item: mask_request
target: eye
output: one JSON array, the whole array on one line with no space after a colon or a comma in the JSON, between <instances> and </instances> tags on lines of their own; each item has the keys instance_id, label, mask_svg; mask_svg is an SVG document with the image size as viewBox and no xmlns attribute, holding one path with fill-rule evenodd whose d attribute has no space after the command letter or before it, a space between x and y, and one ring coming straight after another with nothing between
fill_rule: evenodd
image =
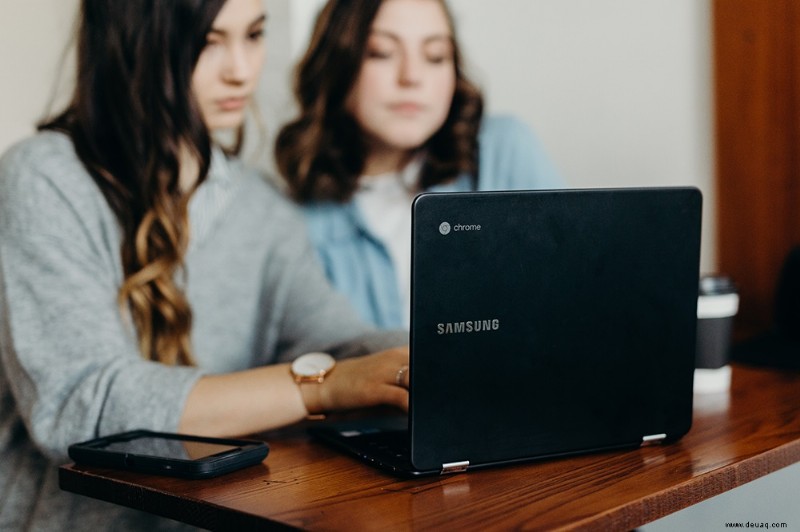
<instances>
[{"instance_id":1,"label":"eye","mask_svg":"<svg viewBox=\"0 0 800 532\"><path fill-rule=\"evenodd\" d=\"M432 64L440 64L452 61L453 59L453 48L446 42L440 42L431 43L425 51L425 60Z\"/></svg>"},{"instance_id":2,"label":"eye","mask_svg":"<svg viewBox=\"0 0 800 532\"><path fill-rule=\"evenodd\" d=\"M365 58L383 60L392 58L395 54L398 45L391 39L379 34L373 34L367 39L365 53Z\"/></svg>"},{"instance_id":3,"label":"eye","mask_svg":"<svg viewBox=\"0 0 800 532\"><path fill-rule=\"evenodd\" d=\"M264 28L260 28L258 29L250 32L247 36L249 40L254 41L260 41L265 37L266 33L265 29Z\"/></svg>"},{"instance_id":4,"label":"eye","mask_svg":"<svg viewBox=\"0 0 800 532\"><path fill-rule=\"evenodd\" d=\"M210 33L206 35L206 40L204 46L206 48L218 46L222 44L222 40L219 36L214 33Z\"/></svg>"},{"instance_id":5,"label":"eye","mask_svg":"<svg viewBox=\"0 0 800 532\"><path fill-rule=\"evenodd\" d=\"M366 56L369 59L390 59L393 53L389 50L373 48L369 48L367 51Z\"/></svg>"}]
</instances>

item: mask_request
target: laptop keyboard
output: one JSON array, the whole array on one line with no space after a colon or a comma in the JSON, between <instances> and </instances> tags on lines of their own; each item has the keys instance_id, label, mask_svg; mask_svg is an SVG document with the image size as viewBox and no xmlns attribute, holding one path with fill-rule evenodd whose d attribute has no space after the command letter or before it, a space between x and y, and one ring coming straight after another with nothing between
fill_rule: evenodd
<instances>
[{"instance_id":1,"label":"laptop keyboard","mask_svg":"<svg viewBox=\"0 0 800 532\"><path fill-rule=\"evenodd\" d=\"M410 464L411 459L409 435L408 431L378 431L360 435L358 438L361 439L365 453L370 454L378 458L384 458L396 462L405 462Z\"/></svg>"}]
</instances>

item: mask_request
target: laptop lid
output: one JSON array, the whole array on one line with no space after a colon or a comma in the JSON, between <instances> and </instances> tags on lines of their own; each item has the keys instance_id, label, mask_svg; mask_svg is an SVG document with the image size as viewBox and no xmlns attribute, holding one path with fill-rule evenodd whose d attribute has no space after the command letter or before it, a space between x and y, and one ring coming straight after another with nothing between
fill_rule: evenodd
<instances>
[{"instance_id":1,"label":"laptop lid","mask_svg":"<svg viewBox=\"0 0 800 532\"><path fill-rule=\"evenodd\" d=\"M679 438L690 429L691 418L702 198L695 188L644 188L543 191L428 193L417 196L412 208L411 374L409 422L412 464L420 470L449 470L638 445L643 442Z\"/></svg>"}]
</instances>

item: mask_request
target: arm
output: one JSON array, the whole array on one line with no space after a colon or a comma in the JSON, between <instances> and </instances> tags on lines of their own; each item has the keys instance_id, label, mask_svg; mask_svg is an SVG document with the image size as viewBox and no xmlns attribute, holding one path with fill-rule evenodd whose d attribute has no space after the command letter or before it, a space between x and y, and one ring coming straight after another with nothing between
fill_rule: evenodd
<instances>
[{"instance_id":1,"label":"arm","mask_svg":"<svg viewBox=\"0 0 800 532\"><path fill-rule=\"evenodd\" d=\"M407 407L407 392L393 383L397 369L408 362L407 350L395 350L364 358L343 361L319 389L325 393L307 409L285 363L224 375L202 376L196 368L169 367L141 360L129 332L122 327L114 302L115 284L101 282L106 275L98 265L99 261L77 253L78 246L64 246L52 238L28 238L14 246L4 237L1 256L5 329L17 332L4 337L3 361L27 425L41 447L61 455L70 443L104 434L143 427L200 434L230 436L258 432L301 420L308 412L384 404ZM367 378L379 374L383 381Z\"/></svg>"},{"instance_id":2,"label":"arm","mask_svg":"<svg viewBox=\"0 0 800 532\"><path fill-rule=\"evenodd\" d=\"M179 406L202 373L197 368L169 367L144 360L140 357L131 331L122 321L115 302L116 286L101 256L86 253L80 244L70 245L69 240L40 235L11 234L3 227L0 231L0 350L2 368L14 398L15 406L33 440L44 454L63 459L68 444L105 434L144 427L156 430L174 430L180 416Z\"/></svg>"},{"instance_id":3,"label":"arm","mask_svg":"<svg viewBox=\"0 0 800 532\"><path fill-rule=\"evenodd\" d=\"M183 402L202 372L196 368L168 367L141 359L131 327L123 321L116 304L116 293L121 280L116 221L101 194L72 152L70 140L61 135L48 133L16 146L0 162L0 382L7 383L13 400L0 407L12 409L24 423L31 440L48 458L64 460L68 444L105 434L144 427L168 431L177 428Z\"/></svg>"},{"instance_id":4,"label":"arm","mask_svg":"<svg viewBox=\"0 0 800 532\"><path fill-rule=\"evenodd\" d=\"M398 348L363 357L341 360L322 384L305 385L302 391L290 375L289 364L272 365L236 373L202 377L190 393L180 424L180 432L218 436L251 434L293 423L302 419L310 413L314 413L387 404L408 410L408 373L405 373L404 387L397 386L395 379L399 368L408 363L408 349Z\"/></svg>"},{"instance_id":5,"label":"arm","mask_svg":"<svg viewBox=\"0 0 800 532\"><path fill-rule=\"evenodd\" d=\"M274 339L265 342L265 350L276 353L281 361L288 361L306 352L325 351L342 358L383 351L372 355L341 360L323 384L298 386L290 375L289 364L272 365L225 375L208 376L200 379L189 396L181 422L181 430L196 433L224 435L253 433L299 421L310 412L315 413L384 404L407 408L407 392L394 381L400 368L408 363L408 348L390 349L407 343L407 333L378 331L360 321L341 295L332 290L310 245L303 221L298 212L280 197L258 196L258 206L251 206L259 223L271 230L262 236L268 240L268 253L262 267L263 284L260 299L265 307L264 337ZM269 212L269 218L260 219L258 212ZM249 198L242 201L239 208L247 208ZM253 234L259 233L258 228L252 228Z\"/></svg>"},{"instance_id":6,"label":"arm","mask_svg":"<svg viewBox=\"0 0 800 532\"><path fill-rule=\"evenodd\" d=\"M199 368L173 367L141 359L132 327L123 320L115 302L121 275L115 220L99 192L74 157L64 157L65 149L50 143L44 149L24 147L0 161L0 381L7 381L13 397L12 406L26 425L28 434L43 453L53 459L65 459L68 444L106 434L140 428L165 431L186 430L202 434L242 434L277 426L303 417L305 409L286 366L255 369L227 375L205 376ZM348 368L344 364L329 388L332 392L320 408L331 409L375 402L403 403L384 394L369 398L351 393ZM335 345L358 332L350 328L331 338ZM345 393L337 393L336 382L344 383ZM318 345L320 336L305 345ZM407 392L394 385L394 394Z\"/></svg>"},{"instance_id":7,"label":"arm","mask_svg":"<svg viewBox=\"0 0 800 532\"><path fill-rule=\"evenodd\" d=\"M361 319L343 294L332 288L320 264L320 260L310 241L304 218L297 209L282 204L275 219L269 222L272 227L281 227L280 236L273 245L268 267L264 273L264 293L261 299L269 302L270 321L266 326L274 330L274 335L278 340L274 350L282 361L292 360L301 354L313 351L323 351L331 353L338 358L360 355L408 344L408 331L378 330Z\"/></svg>"},{"instance_id":8,"label":"arm","mask_svg":"<svg viewBox=\"0 0 800 532\"><path fill-rule=\"evenodd\" d=\"M17 332L3 337L3 362L26 425L39 446L50 455L63 456L69 443L111 433L139 428L222 436L247 435L301 420L307 413L385 404L407 408L407 392L393 381L399 368L408 363L407 349L395 349L369 356L341 361L319 390L319 397L306 398L307 407L286 363L227 374L202 376L198 368L170 367L140 359L132 338L118 319L114 303L115 286L96 282L104 273L91 265L97 263L69 253L53 239L27 239L23 248L6 245L5 238L0 252L3 284L4 329ZM76 268L64 267L69 256ZM71 338L81 338L80 342L66 341Z\"/></svg>"}]
</instances>

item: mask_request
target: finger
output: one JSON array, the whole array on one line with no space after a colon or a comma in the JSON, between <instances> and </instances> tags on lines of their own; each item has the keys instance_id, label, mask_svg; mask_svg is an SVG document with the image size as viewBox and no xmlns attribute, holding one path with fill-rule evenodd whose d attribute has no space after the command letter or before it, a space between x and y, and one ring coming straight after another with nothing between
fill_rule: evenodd
<instances>
[{"instance_id":1,"label":"finger","mask_svg":"<svg viewBox=\"0 0 800 532\"><path fill-rule=\"evenodd\" d=\"M394 378L390 383L396 386L401 387L408 389L409 379L409 366L405 364L399 367L394 374Z\"/></svg>"}]
</instances>

